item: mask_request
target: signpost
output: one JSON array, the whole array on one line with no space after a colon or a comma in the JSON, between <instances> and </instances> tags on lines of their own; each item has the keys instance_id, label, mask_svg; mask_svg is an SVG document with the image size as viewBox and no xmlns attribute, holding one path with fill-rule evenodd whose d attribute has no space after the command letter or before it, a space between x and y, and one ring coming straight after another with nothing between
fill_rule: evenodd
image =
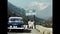
<instances>
[{"instance_id":1,"label":"signpost","mask_svg":"<svg viewBox=\"0 0 60 34\"><path fill-rule=\"evenodd\" d=\"M30 19L35 19L36 12L32 10L29 10L28 13L26 11L26 16Z\"/></svg>"},{"instance_id":2,"label":"signpost","mask_svg":"<svg viewBox=\"0 0 60 34\"><path fill-rule=\"evenodd\" d=\"M35 15L36 13L37 12L33 12L31 9L28 14L27 12L26 15L27 16Z\"/></svg>"}]
</instances>

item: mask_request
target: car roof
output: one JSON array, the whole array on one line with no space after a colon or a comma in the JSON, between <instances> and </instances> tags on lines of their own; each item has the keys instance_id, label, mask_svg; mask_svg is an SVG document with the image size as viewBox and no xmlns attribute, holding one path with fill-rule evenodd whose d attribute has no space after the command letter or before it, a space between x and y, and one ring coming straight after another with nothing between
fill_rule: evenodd
<instances>
[{"instance_id":1,"label":"car roof","mask_svg":"<svg viewBox=\"0 0 60 34\"><path fill-rule=\"evenodd\" d=\"M9 19L15 18L22 19L22 17L9 17Z\"/></svg>"}]
</instances>

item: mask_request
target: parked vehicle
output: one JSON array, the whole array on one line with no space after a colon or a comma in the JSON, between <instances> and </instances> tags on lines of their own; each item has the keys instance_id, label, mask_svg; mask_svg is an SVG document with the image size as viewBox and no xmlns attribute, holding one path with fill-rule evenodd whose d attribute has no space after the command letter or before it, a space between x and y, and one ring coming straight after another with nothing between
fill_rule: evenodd
<instances>
[{"instance_id":1,"label":"parked vehicle","mask_svg":"<svg viewBox=\"0 0 60 34\"><path fill-rule=\"evenodd\" d=\"M26 28L22 25L24 25L23 18L21 17L10 17L8 21L8 31L12 30L21 29L19 30L24 30Z\"/></svg>"}]
</instances>

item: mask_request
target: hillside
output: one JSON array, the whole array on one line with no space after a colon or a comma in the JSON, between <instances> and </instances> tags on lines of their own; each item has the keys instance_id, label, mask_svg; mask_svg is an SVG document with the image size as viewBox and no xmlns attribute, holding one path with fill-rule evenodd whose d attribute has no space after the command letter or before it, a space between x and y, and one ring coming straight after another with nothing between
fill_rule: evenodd
<instances>
[{"instance_id":1,"label":"hillside","mask_svg":"<svg viewBox=\"0 0 60 34\"><path fill-rule=\"evenodd\" d=\"M51 17L44 22L46 23L40 24L46 27L52 27L53 25L52 17Z\"/></svg>"}]
</instances>

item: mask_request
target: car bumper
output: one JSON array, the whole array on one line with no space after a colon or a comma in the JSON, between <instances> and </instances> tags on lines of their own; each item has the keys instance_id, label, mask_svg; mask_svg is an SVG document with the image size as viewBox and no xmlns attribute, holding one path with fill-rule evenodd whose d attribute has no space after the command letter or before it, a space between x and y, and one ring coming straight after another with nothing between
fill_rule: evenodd
<instances>
[{"instance_id":1,"label":"car bumper","mask_svg":"<svg viewBox=\"0 0 60 34\"><path fill-rule=\"evenodd\" d=\"M19 31L24 31L26 29L22 28L12 28L8 27L8 32L11 31L16 31L14 32Z\"/></svg>"},{"instance_id":2,"label":"car bumper","mask_svg":"<svg viewBox=\"0 0 60 34\"><path fill-rule=\"evenodd\" d=\"M20 27L14 28L8 27L8 29L25 29L22 27L23 28Z\"/></svg>"}]
</instances>

